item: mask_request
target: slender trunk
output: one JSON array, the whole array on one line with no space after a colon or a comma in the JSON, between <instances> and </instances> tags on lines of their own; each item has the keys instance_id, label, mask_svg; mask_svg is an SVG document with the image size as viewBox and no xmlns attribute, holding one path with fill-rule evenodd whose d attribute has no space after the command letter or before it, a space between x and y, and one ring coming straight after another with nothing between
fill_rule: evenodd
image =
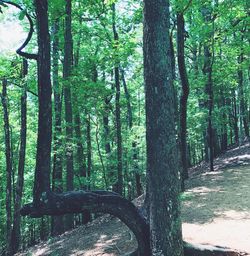
<instances>
[{"instance_id":1,"label":"slender trunk","mask_svg":"<svg viewBox=\"0 0 250 256\"><path fill-rule=\"evenodd\" d=\"M117 49L119 41L119 37L116 28L116 14L115 5L113 2L112 7L112 20L113 32L115 44L116 57L114 70L115 78L115 86L116 90L115 99L115 115L116 129L117 149L117 187L116 192L122 195L123 191L123 173L122 168L123 170L122 161L122 143L121 124L121 120L120 99L120 80L119 67L119 63Z\"/></svg>"},{"instance_id":2,"label":"slender trunk","mask_svg":"<svg viewBox=\"0 0 250 256\"><path fill-rule=\"evenodd\" d=\"M73 44L71 28L72 24L71 23L71 0L65 0L65 11L66 15L65 20L64 48L64 54L63 73L63 77L66 83L64 86L64 100L65 110L66 132L66 190L69 191L73 190L74 186L74 174L73 151L73 121L71 91L69 80L71 73L72 66L73 62ZM70 229L74 227L73 219L73 215L66 215L66 229Z\"/></svg>"},{"instance_id":3,"label":"slender trunk","mask_svg":"<svg viewBox=\"0 0 250 256\"><path fill-rule=\"evenodd\" d=\"M146 132L147 154L147 192L149 199L149 215L151 246L152 255L165 255L178 256L183 255L181 227L179 198L180 189L178 154L176 142L176 137L174 113L174 97L170 47L169 32L170 23L169 4L169 0L144 0L144 45L143 49L144 57L144 76L146 95Z\"/></svg>"},{"instance_id":4,"label":"slender trunk","mask_svg":"<svg viewBox=\"0 0 250 256\"><path fill-rule=\"evenodd\" d=\"M74 106L75 110L75 114L74 118L75 122L75 132L77 143L76 161L77 163L77 172L80 177L86 177L86 171L87 173L86 166L86 158L84 154L84 150L82 134L81 125L81 118L79 110L78 101L78 97L75 92L73 95L75 102ZM82 22L83 20L82 15L79 19L80 30L79 33L76 44L75 51L74 60L74 64L75 68L78 68L79 61L80 55L80 49L82 38Z\"/></svg>"},{"instance_id":5,"label":"slender trunk","mask_svg":"<svg viewBox=\"0 0 250 256\"><path fill-rule=\"evenodd\" d=\"M133 158L133 164L135 179L136 188L137 196L140 196L143 192L142 188L140 172L139 173L138 156L138 152L137 143L135 140L132 142ZM121 77L123 84L126 99L127 107L127 117L129 129L131 130L133 126L133 120L131 102L130 95L128 90L127 85L125 78L124 70L122 68L121 71Z\"/></svg>"},{"instance_id":6,"label":"slender trunk","mask_svg":"<svg viewBox=\"0 0 250 256\"><path fill-rule=\"evenodd\" d=\"M184 18L183 13L178 13L177 16L177 39L178 61L178 65L179 71L182 87L182 89L180 101L180 148L182 168L182 173L181 177L182 183L182 189L184 192L184 180L188 178L187 154L187 104L189 93L189 84L185 63L185 58L184 45L185 47L184 38L185 31L184 24Z\"/></svg>"},{"instance_id":7,"label":"slender trunk","mask_svg":"<svg viewBox=\"0 0 250 256\"><path fill-rule=\"evenodd\" d=\"M241 53L238 59L239 65L240 65L238 69L238 89L239 93L240 109L240 117L243 124L244 132L245 136L248 137L249 137L249 129L246 107L244 93L244 87L243 89L244 82L243 75L243 71L241 66L243 62L243 53ZM243 38L242 39L243 41Z\"/></svg>"},{"instance_id":8,"label":"slender trunk","mask_svg":"<svg viewBox=\"0 0 250 256\"><path fill-rule=\"evenodd\" d=\"M121 70L120 74L121 72L121 79L123 84L125 95L127 107L127 120L129 128L131 129L133 125L133 119L132 114L131 99L130 94L128 90L126 81L124 71L123 69L119 69Z\"/></svg>"},{"instance_id":9,"label":"slender trunk","mask_svg":"<svg viewBox=\"0 0 250 256\"><path fill-rule=\"evenodd\" d=\"M20 213L22 197L23 193L24 175L25 162L26 146L27 121L27 84L28 83L24 82L23 93L22 91L21 102L21 116L20 139L19 159L18 166L18 175L16 185L14 212L13 224L11 236L12 252L12 254L14 254L18 251L20 243L21 235L20 227L21 223L21 217ZM27 74L28 72L28 63L26 59L23 59L23 73L22 75L24 79Z\"/></svg>"},{"instance_id":10,"label":"slender trunk","mask_svg":"<svg viewBox=\"0 0 250 256\"><path fill-rule=\"evenodd\" d=\"M77 143L76 159L77 165L77 174L81 177L86 177L86 171L87 173L86 166L86 162L82 140L81 121L80 114L78 108L78 106L74 106L76 107L75 122L75 132Z\"/></svg>"},{"instance_id":11,"label":"slender trunk","mask_svg":"<svg viewBox=\"0 0 250 256\"><path fill-rule=\"evenodd\" d=\"M50 69L50 37L48 27L48 15L47 11L48 7L47 0L35 0L35 5L37 21L38 45L38 81L39 103L38 131L37 148L35 178L33 193L33 202L35 206L38 206L43 192L50 190L50 182L51 160L51 152L52 130L52 117L51 96L52 90L51 86Z\"/></svg>"},{"instance_id":12,"label":"slender trunk","mask_svg":"<svg viewBox=\"0 0 250 256\"><path fill-rule=\"evenodd\" d=\"M232 109L233 124L234 134L234 138L235 144L239 144L239 133L238 122L237 109L236 98L235 91L233 92Z\"/></svg>"},{"instance_id":13,"label":"slender trunk","mask_svg":"<svg viewBox=\"0 0 250 256\"><path fill-rule=\"evenodd\" d=\"M53 164L53 170L52 191L60 193L63 191L62 172L63 172L62 167L62 161L63 161L61 152L62 148L62 142L61 138L62 130L61 124L62 120L62 95L60 95L59 76L59 34L58 36L59 30L59 21L57 18L54 23L53 30L52 58L52 72L53 82L54 104L54 131ZM62 234L64 230L63 220L63 216L56 216L51 218L51 230L52 236L56 236Z\"/></svg>"},{"instance_id":14,"label":"slender trunk","mask_svg":"<svg viewBox=\"0 0 250 256\"><path fill-rule=\"evenodd\" d=\"M204 60L203 73L205 77L206 81L205 87L205 91L208 96L208 99L206 104L208 109L207 128L207 139L209 151L209 157L210 171L214 171L213 160L214 162L214 145L213 140L214 138L212 122L213 102L213 91L212 72L213 58L211 50L211 45L213 48L213 42L211 42L213 36L213 32L208 32L210 33L206 36L209 38L204 44ZM206 24L208 25L212 22L211 13L210 7L204 7L202 10L202 14L204 18Z\"/></svg>"},{"instance_id":15,"label":"slender trunk","mask_svg":"<svg viewBox=\"0 0 250 256\"><path fill-rule=\"evenodd\" d=\"M91 176L92 162L92 151L91 134L91 128L90 115L88 114L86 119L87 127L87 174L89 185L89 190L90 188L90 180Z\"/></svg>"},{"instance_id":16,"label":"slender trunk","mask_svg":"<svg viewBox=\"0 0 250 256\"><path fill-rule=\"evenodd\" d=\"M105 184L105 188L106 190L108 189L108 185L106 175L106 171L104 163L103 158L101 151L101 149L99 140L98 136L99 138L99 128L97 124L96 131L96 141L98 153L102 168L103 175L103 179Z\"/></svg>"},{"instance_id":17,"label":"slender trunk","mask_svg":"<svg viewBox=\"0 0 250 256\"><path fill-rule=\"evenodd\" d=\"M11 254L11 233L12 213L11 209L12 201L12 174L13 168L12 164L11 151L11 141L10 134L9 113L8 109L7 88L7 80L3 78L2 85L2 104L4 116L4 127L5 143L5 147L6 169L6 235L7 251L7 255Z\"/></svg>"}]
</instances>

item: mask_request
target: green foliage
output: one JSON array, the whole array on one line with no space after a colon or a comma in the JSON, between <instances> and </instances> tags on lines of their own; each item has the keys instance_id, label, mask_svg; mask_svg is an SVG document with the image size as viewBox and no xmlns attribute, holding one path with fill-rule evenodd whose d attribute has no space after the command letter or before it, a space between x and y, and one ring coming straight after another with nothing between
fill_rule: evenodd
<instances>
[{"instance_id":1,"label":"green foliage","mask_svg":"<svg viewBox=\"0 0 250 256\"><path fill-rule=\"evenodd\" d=\"M72 30L74 49L74 65L71 75L67 80L63 80L64 35L65 0L49 1L49 21L52 42L55 38L52 30L55 21L59 19L59 45L58 90L63 100L62 89L67 86L71 88L73 112L73 125L75 130L76 123L75 118L78 111L80 116L81 138L78 138L75 131L72 146L74 156L75 172L74 185L75 189L87 188L96 189L111 189L117 180L117 152L115 110L114 66L119 62L119 67L125 71L125 77L132 111L133 127L128 126L128 97L125 93L122 79L120 79L121 87L120 96L123 157L124 188L125 196L132 198L136 196L135 174L139 173L144 187L146 171L146 150L142 43L143 1L100 0L72 1ZM240 101L238 90L239 82L238 71L243 69L244 79L244 93L246 108L249 114L250 87L249 82L249 40L247 36L249 19L245 1L218 1L218 4L209 6L210 1L180 1L172 0L171 5L171 31L173 35L175 54L177 49L176 34L176 13L185 10L185 57L190 87L187 115L187 132L189 160L192 165L204 159L208 111L207 105L208 97L205 90L206 78L204 74L204 44L209 42L213 56L212 74L214 107L212 119L214 131L217 135L215 145L221 142L223 133L227 133L228 142L235 143L234 121L237 117L236 126L243 122L239 115ZM21 79L22 60L19 58L8 55L0 57L0 79L7 78L13 157L14 169L14 188L17 177L18 153L20 145L20 100L23 84L27 82L28 93L27 132L27 145L25 169L23 203L29 203L32 199L36 152L38 108L38 98L30 92L37 94L37 64L29 61L29 73L25 80ZM6 173L4 137L3 129L0 129L0 178L1 182L0 187L0 229L4 231L0 235L0 248L5 247L5 217L5 187ZM39 241L40 222L36 220L22 219L22 233L25 244L31 244ZM55 150L53 140L52 157L56 153L62 156L63 175L62 182L64 190L66 186L66 170L65 153L66 129L64 103L62 103L62 132L57 135L62 145ZM81 164L88 166L88 153L91 154L91 177L82 177L77 170ZM116 6L116 27L119 37L118 41L114 41L111 6L114 2ZM211 8L213 20L205 23L201 10L205 8ZM176 101L180 102L181 86L176 64ZM87 118L90 117L91 153L87 142ZM24 49L29 52L37 52L36 38ZM79 163L76 157L80 142L83 146L83 160ZM28 13L33 14L34 10L30 0L22 3ZM22 11L18 14L25 31L29 31ZM180 195L180 200L187 201L192 198L192 194L184 193ZM0 107L0 127L4 126L2 107ZM108 130L104 123L104 118L108 116ZM240 64L238 60L241 53L245 56ZM53 135L57 132L53 119ZM0 8L6 8L5 4L0 1ZM53 96L53 117L55 117L54 100ZM49 220L45 227L50 230ZM107 143L111 151L107 153Z\"/></svg>"}]
</instances>

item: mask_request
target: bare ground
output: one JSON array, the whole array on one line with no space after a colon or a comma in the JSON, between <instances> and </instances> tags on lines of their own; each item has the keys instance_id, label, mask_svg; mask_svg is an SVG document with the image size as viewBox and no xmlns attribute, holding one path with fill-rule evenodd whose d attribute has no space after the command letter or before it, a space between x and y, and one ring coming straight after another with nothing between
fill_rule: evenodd
<instances>
[{"instance_id":1,"label":"bare ground","mask_svg":"<svg viewBox=\"0 0 250 256\"><path fill-rule=\"evenodd\" d=\"M183 196L182 208L183 230L183 236L185 241L197 244L201 243L204 244L224 246L241 251L245 251L250 256L250 147L249 143L239 148L229 150L215 161L215 172L208 172L208 166L204 163L190 170L191 176L186 185L187 190ZM129 230L118 220L109 216L104 216L85 226L80 227L45 243L42 243L19 255L30 255L37 256L42 255L59 256L63 255L88 256L112 256L125 255L130 252L137 246L133 236ZM137 200L137 204L143 200Z\"/></svg>"}]
</instances>

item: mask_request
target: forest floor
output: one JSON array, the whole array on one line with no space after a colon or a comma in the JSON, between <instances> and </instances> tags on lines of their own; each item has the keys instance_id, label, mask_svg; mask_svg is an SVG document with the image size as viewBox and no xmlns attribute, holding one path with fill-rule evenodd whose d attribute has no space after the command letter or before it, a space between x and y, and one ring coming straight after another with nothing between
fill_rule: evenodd
<instances>
[{"instance_id":1,"label":"forest floor","mask_svg":"<svg viewBox=\"0 0 250 256\"><path fill-rule=\"evenodd\" d=\"M190 178L186 184L187 189L182 198L182 206L183 236L185 241L196 244L218 245L246 252L246 255L250 255L250 144L248 143L241 147L229 150L215 160L215 171L210 173L207 164L203 163L191 169L190 170ZM118 219L105 215L95 220L87 225L81 227L33 247L29 249L26 253L18 254L19 256L30 255L39 256L39 255L62 256L72 255L79 256L110 256L125 255L130 252L137 246L133 236L126 226L121 223ZM135 204L142 204L143 197L135 200Z\"/></svg>"}]
</instances>

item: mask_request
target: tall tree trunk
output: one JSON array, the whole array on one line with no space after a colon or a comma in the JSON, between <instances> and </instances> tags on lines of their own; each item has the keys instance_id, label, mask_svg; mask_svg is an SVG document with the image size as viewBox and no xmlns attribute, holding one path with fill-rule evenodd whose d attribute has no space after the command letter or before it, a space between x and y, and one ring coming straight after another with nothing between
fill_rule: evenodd
<instances>
[{"instance_id":1,"label":"tall tree trunk","mask_svg":"<svg viewBox=\"0 0 250 256\"><path fill-rule=\"evenodd\" d=\"M207 123L208 121L206 137L207 139L209 151L209 157L210 171L214 171L213 160L214 162L214 136L212 123L213 101L213 91L212 72L213 58L211 50L211 47L213 47L213 39L211 39L213 36L213 31L212 31L207 34L207 39L205 43L204 44L204 60L203 73L205 76L206 81L205 88L205 92L208 96L207 105L206 103L208 110L208 114ZM202 8L202 14L204 18L205 22L207 26L212 22L213 22L212 19L211 15L212 15L210 6Z\"/></svg>"},{"instance_id":2,"label":"tall tree trunk","mask_svg":"<svg viewBox=\"0 0 250 256\"><path fill-rule=\"evenodd\" d=\"M232 98L233 96L232 105L232 111L231 109L233 121L234 136L234 140L235 144L239 144L239 135L238 118L237 109L236 98L235 91L233 91L233 93Z\"/></svg>"},{"instance_id":3,"label":"tall tree trunk","mask_svg":"<svg viewBox=\"0 0 250 256\"><path fill-rule=\"evenodd\" d=\"M77 165L77 174L81 177L86 177L86 171L87 173L86 166L86 161L84 153L83 142L82 143L83 138L82 137L81 124L81 120L79 111L78 106L74 106L76 107L75 122L75 132L77 143L76 159ZM77 100L76 101L77 103Z\"/></svg>"},{"instance_id":4,"label":"tall tree trunk","mask_svg":"<svg viewBox=\"0 0 250 256\"><path fill-rule=\"evenodd\" d=\"M54 130L53 163L53 170L52 191L60 193L63 191L62 172L62 162L63 162L61 150L62 150L62 142L61 138L62 130L61 124L62 120L62 97L60 93L59 78L59 34L58 36L59 30L59 19L55 19L53 27L53 33L52 56L52 70L53 82L54 104ZM63 217L61 216L52 217L51 230L52 236L56 236L62 234L64 230Z\"/></svg>"},{"instance_id":5,"label":"tall tree trunk","mask_svg":"<svg viewBox=\"0 0 250 256\"><path fill-rule=\"evenodd\" d=\"M2 85L2 94L1 96L2 100L2 104L4 116L4 127L5 143L5 147L6 169L6 237L7 251L7 255L10 255L12 250L11 247L11 235L12 213L11 207L12 203L12 174L13 168L12 164L11 141L10 134L9 113L8 109L7 88L7 80L3 78Z\"/></svg>"},{"instance_id":6,"label":"tall tree trunk","mask_svg":"<svg viewBox=\"0 0 250 256\"><path fill-rule=\"evenodd\" d=\"M133 158L133 162L134 174L135 178L136 190L137 196L139 196L143 193L141 181L141 177L139 172L138 157L138 149L136 140L132 142ZM125 73L123 69L121 69L121 77L123 84L125 95L127 106L127 118L129 129L131 130L133 126L133 117L132 112L131 99L130 94L128 90L126 81L125 77Z\"/></svg>"},{"instance_id":7,"label":"tall tree trunk","mask_svg":"<svg viewBox=\"0 0 250 256\"><path fill-rule=\"evenodd\" d=\"M127 107L127 120L129 128L131 129L133 125L133 118L132 113L131 100L130 93L129 93L125 77L125 73L123 69L120 69L121 73L121 79L123 84L125 95Z\"/></svg>"},{"instance_id":8,"label":"tall tree trunk","mask_svg":"<svg viewBox=\"0 0 250 256\"><path fill-rule=\"evenodd\" d=\"M178 197L180 192L179 168L174 115L174 97L169 34L170 21L169 4L169 0L144 0L144 46L143 50L144 56L144 76L146 92L146 132L147 154L147 179L148 183L147 188L147 192L149 199L149 216L151 243L152 255L164 255L179 256L183 254L181 228L180 209Z\"/></svg>"},{"instance_id":9,"label":"tall tree trunk","mask_svg":"<svg viewBox=\"0 0 250 256\"><path fill-rule=\"evenodd\" d=\"M91 134L91 129L90 114L88 114L86 119L87 129L87 174L89 185L88 184L88 189L90 189L90 181L92 165L92 151Z\"/></svg>"},{"instance_id":10,"label":"tall tree trunk","mask_svg":"<svg viewBox=\"0 0 250 256\"><path fill-rule=\"evenodd\" d=\"M240 108L240 118L243 123L245 137L249 137L249 129L246 106L245 101L244 92L244 88L243 70L241 64L242 66L243 60L243 54L242 52L238 58L239 65L238 72L238 85ZM243 37L242 40L243 42Z\"/></svg>"},{"instance_id":11,"label":"tall tree trunk","mask_svg":"<svg viewBox=\"0 0 250 256\"><path fill-rule=\"evenodd\" d=\"M119 58L117 50L118 45L119 41L119 38L116 27L116 14L115 3L113 3L112 6L112 23L115 45L116 57L114 70L115 78L115 86L116 90L115 99L115 115L116 129L117 149L117 177L116 192L122 195L123 191L123 173L122 168L123 170L122 161L122 141L121 126L120 95L120 84L119 63Z\"/></svg>"},{"instance_id":12,"label":"tall tree trunk","mask_svg":"<svg viewBox=\"0 0 250 256\"><path fill-rule=\"evenodd\" d=\"M81 118L79 110L78 101L78 97L76 93L73 94L73 95L75 102L74 106L75 112L74 118L75 124L75 132L77 143L76 161L77 163L77 173L82 177L86 177L86 171L87 173L86 166L86 158L84 154L84 150L82 134L81 125ZM82 22L83 20L82 15L79 19L80 30L79 33L76 44L75 51L74 60L74 64L75 68L78 68L79 61L80 55L80 49L82 37Z\"/></svg>"},{"instance_id":13,"label":"tall tree trunk","mask_svg":"<svg viewBox=\"0 0 250 256\"><path fill-rule=\"evenodd\" d=\"M69 82L69 78L70 78L73 61L73 44L71 26L72 26L71 21L71 0L65 0L66 5L65 8L66 15L65 19L64 50L63 76L67 84L64 85L64 98L65 110L66 132L66 187L67 191L71 191L74 187L73 183L74 175L73 152L73 120L72 109L71 90ZM73 223L73 215L67 215L66 220L66 228L69 229L73 228L74 224Z\"/></svg>"},{"instance_id":14,"label":"tall tree trunk","mask_svg":"<svg viewBox=\"0 0 250 256\"><path fill-rule=\"evenodd\" d=\"M51 152L52 130L52 111L51 96L52 90L51 86L50 69L50 37L48 27L48 15L47 11L48 7L47 0L35 0L35 6L37 21L38 45L38 81L39 103L38 131L36 160L35 179L33 193L33 200L34 206L39 206L41 197L43 192L50 190L50 182L51 160Z\"/></svg>"},{"instance_id":15,"label":"tall tree trunk","mask_svg":"<svg viewBox=\"0 0 250 256\"><path fill-rule=\"evenodd\" d=\"M187 104L189 93L189 84L185 63L185 58L184 45L185 47L184 38L185 33L184 22L184 17L182 12L181 12L177 14L177 41L178 61L178 65L181 82L182 86L182 90L180 100L180 148L182 168L181 177L182 183L181 181L182 190L183 192L185 188L184 185L184 180L188 178L187 154Z\"/></svg>"},{"instance_id":16,"label":"tall tree trunk","mask_svg":"<svg viewBox=\"0 0 250 256\"><path fill-rule=\"evenodd\" d=\"M20 213L22 197L23 192L24 176L25 161L26 145L27 122L27 84L28 83L24 82L23 93L22 91L21 102L21 117L20 140L19 158L18 169L18 175L16 185L15 202L14 207L14 211L13 224L11 236L12 252L12 254L14 254L18 251L20 243L21 235L20 227L21 223L21 217ZM28 63L26 59L23 59L23 75L22 73L23 78L25 78L28 72Z\"/></svg>"}]
</instances>

